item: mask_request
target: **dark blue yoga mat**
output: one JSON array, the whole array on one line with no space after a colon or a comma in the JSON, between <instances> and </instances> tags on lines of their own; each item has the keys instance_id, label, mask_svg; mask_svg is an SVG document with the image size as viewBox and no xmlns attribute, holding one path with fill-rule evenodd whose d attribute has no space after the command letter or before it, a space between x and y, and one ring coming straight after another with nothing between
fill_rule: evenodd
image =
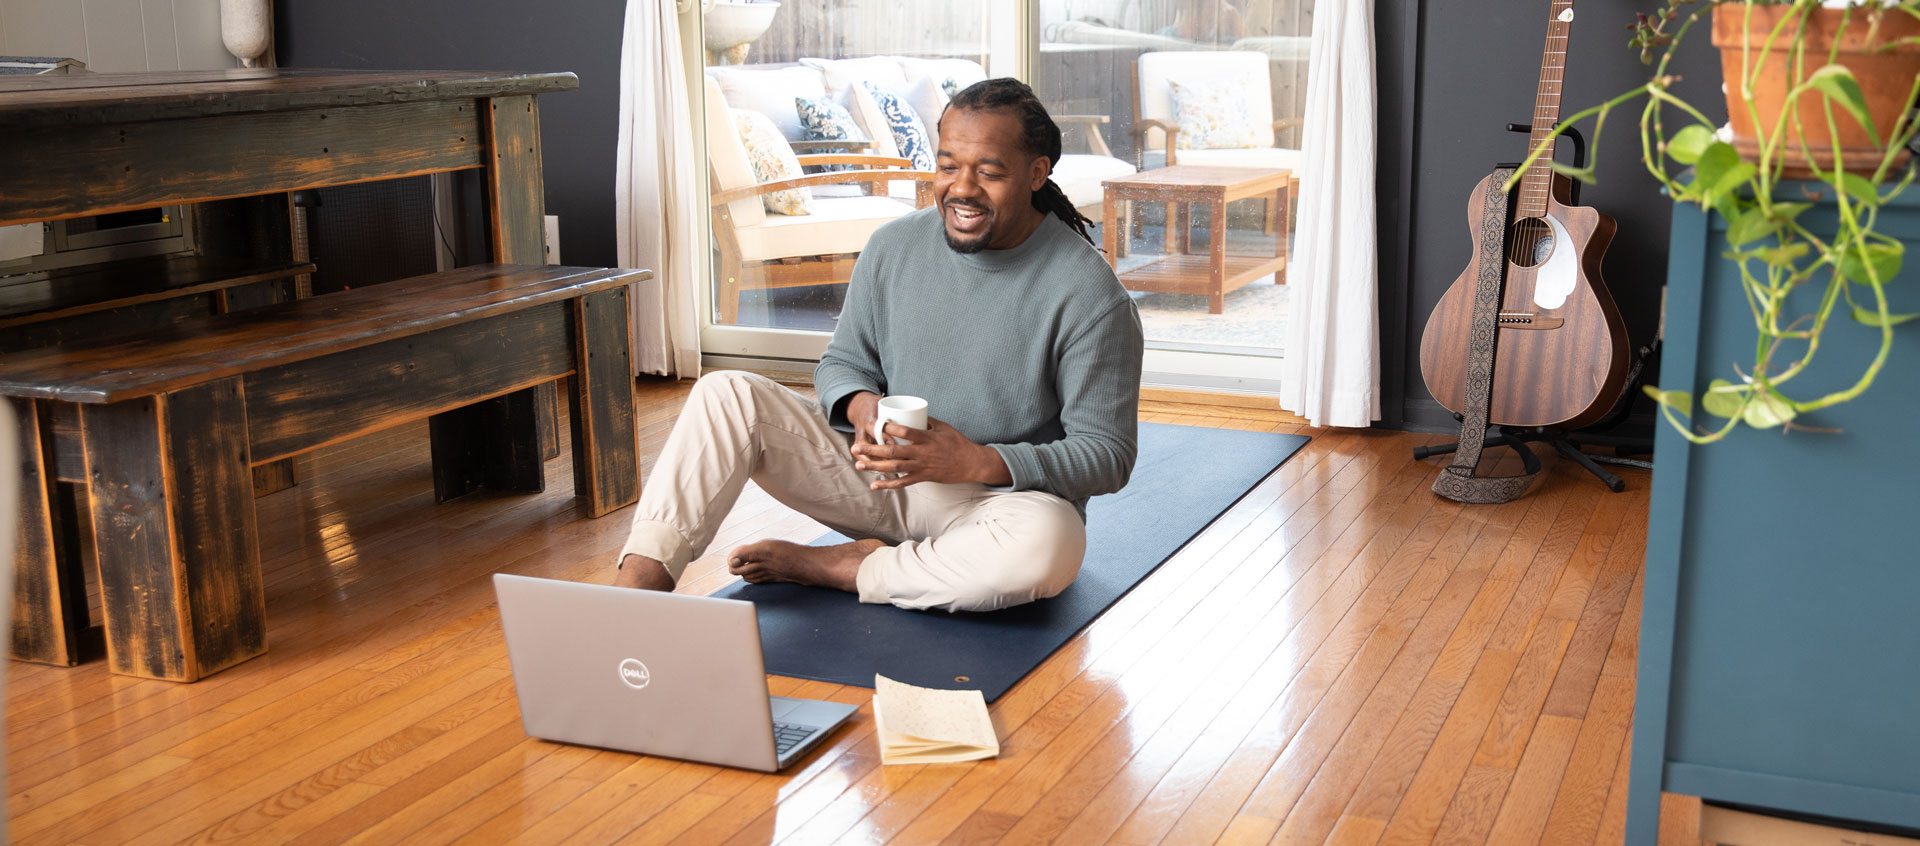
<instances>
[{"instance_id":1,"label":"dark blue yoga mat","mask_svg":"<svg viewBox=\"0 0 1920 846\"><path fill-rule=\"evenodd\" d=\"M871 688L875 673L922 687L980 690L993 702L1249 491L1310 439L1302 436L1145 423L1140 425L1137 465L1125 490L1089 502L1087 555L1076 581L1057 597L993 612L912 611L885 605L863 604L847 592L785 584L734 583L714 595L755 602L768 673ZM847 539L833 533L814 543L842 543Z\"/></svg>"}]
</instances>

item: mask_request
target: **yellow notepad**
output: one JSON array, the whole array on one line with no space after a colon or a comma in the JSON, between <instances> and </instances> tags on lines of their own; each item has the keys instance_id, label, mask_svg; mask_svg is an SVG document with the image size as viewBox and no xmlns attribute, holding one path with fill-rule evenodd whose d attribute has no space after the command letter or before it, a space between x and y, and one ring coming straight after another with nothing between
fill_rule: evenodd
<instances>
[{"instance_id":1,"label":"yellow notepad","mask_svg":"<svg viewBox=\"0 0 1920 846\"><path fill-rule=\"evenodd\" d=\"M954 691L925 688L898 682L876 674L873 707L883 764L918 764L968 761L998 756L999 745L982 693L977 690Z\"/></svg>"}]
</instances>

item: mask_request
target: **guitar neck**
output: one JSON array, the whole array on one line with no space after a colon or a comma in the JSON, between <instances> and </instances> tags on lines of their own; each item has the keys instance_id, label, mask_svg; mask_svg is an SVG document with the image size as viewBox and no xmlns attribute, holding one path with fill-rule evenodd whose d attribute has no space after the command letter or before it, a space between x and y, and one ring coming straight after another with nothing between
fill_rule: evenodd
<instances>
[{"instance_id":1,"label":"guitar neck","mask_svg":"<svg viewBox=\"0 0 1920 846\"><path fill-rule=\"evenodd\" d=\"M1566 53L1573 12L1573 0L1550 0L1550 13L1546 41L1543 53L1530 134L1529 154L1547 140L1559 119ZM1525 173L1519 186L1517 215L1522 218L1539 217L1545 214L1551 188L1552 174L1549 162L1553 159L1550 148Z\"/></svg>"}]
</instances>

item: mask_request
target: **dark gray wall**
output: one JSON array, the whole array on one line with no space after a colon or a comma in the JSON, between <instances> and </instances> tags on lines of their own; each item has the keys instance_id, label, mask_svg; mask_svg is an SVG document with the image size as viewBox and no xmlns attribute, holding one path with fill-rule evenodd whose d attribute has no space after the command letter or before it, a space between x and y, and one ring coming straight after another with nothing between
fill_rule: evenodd
<instances>
[{"instance_id":1,"label":"dark gray wall","mask_svg":"<svg viewBox=\"0 0 1920 846\"><path fill-rule=\"evenodd\" d=\"M275 0L278 58L281 66L331 68L501 70L535 72L566 71L579 75L579 90L540 97L547 213L561 216L561 259L572 265L609 266L616 264L613 190L619 97L619 68L625 4L608 0L356 0L297 1Z\"/></svg>"},{"instance_id":2,"label":"dark gray wall","mask_svg":"<svg viewBox=\"0 0 1920 846\"><path fill-rule=\"evenodd\" d=\"M1438 431L1458 427L1426 391L1418 367L1418 341L1429 311L1471 258L1467 211L1469 190L1496 164L1524 158L1527 137L1504 131L1505 124L1530 119L1547 24L1547 3L1476 0L1377 0L1375 13L1379 72L1381 293L1384 425ZM1600 183L1584 187L1580 202L1615 217L1620 228L1603 264L1603 275L1637 347L1652 340L1666 268L1666 232L1672 209L1639 161L1638 104L1613 113L1596 151ZM1628 47L1626 25L1649 4L1619 0L1591 0L1577 5L1565 73L1563 117L1644 83L1650 71ZM1690 36L1682 57L1670 70L1684 77L1676 90L1716 120L1724 118L1716 54L1707 42L1704 21ZM1560 144L1561 160L1571 160L1571 142Z\"/></svg>"}]
</instances>

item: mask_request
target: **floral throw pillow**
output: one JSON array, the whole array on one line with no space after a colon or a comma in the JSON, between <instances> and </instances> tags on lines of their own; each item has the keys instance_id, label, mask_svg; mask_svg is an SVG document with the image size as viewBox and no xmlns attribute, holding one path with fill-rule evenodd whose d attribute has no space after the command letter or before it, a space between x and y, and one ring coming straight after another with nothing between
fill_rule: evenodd
<instances>
[{"instance_id":1,"label":"floral throw pillow","mask_svg":"<svg viewBox=\"0 0 1920 846\"><path fill-rule=\"evenodd\" d=\"M1225 149L1259 147L1259 135L1245 89L1237 80L1224 80L1170 81L1174 110L1179 131L1176 140L1176 149Z\"/></svg>"},{"instance_id":2,"label":"floral throw pillow","mask_svg":"<svg viewBox=\"0 0 1920 846\"><path fill-rule=\"evenodd\" d=\"M905 99L870 82L862 81L861 86L883 117L894 142L899 156L908 160L913 170L930 171L934 170L934 155L931 142L918 115Z\"/></svg>"},{"instance_id":3,"label":"floral throw pillow","mask_svg":"<svg viewBox=\"0 0 1920 846\"><path fill-rule=\"evenodd\" d=\"M806 140L843 141L866 140L854 119L846 109L828 99L818 98L795 97L796 110ZM821 168L823 172L845 171L859 169L850 165L828 165Z\"/></svg>"},{"instance_id":4,"label":"floral throw pillow","mask_svg":"<svg viewBox=\"0 0 1920 846\"><path fill-rule=\"evenodd\" d=\"M791 147L770 119L755 110L729 109L757 184L802 176L803 172ZM762 194L765 210L778 214L803 215L811 213L811 192L804 187Z\"/></svg>"}]
</instances>

